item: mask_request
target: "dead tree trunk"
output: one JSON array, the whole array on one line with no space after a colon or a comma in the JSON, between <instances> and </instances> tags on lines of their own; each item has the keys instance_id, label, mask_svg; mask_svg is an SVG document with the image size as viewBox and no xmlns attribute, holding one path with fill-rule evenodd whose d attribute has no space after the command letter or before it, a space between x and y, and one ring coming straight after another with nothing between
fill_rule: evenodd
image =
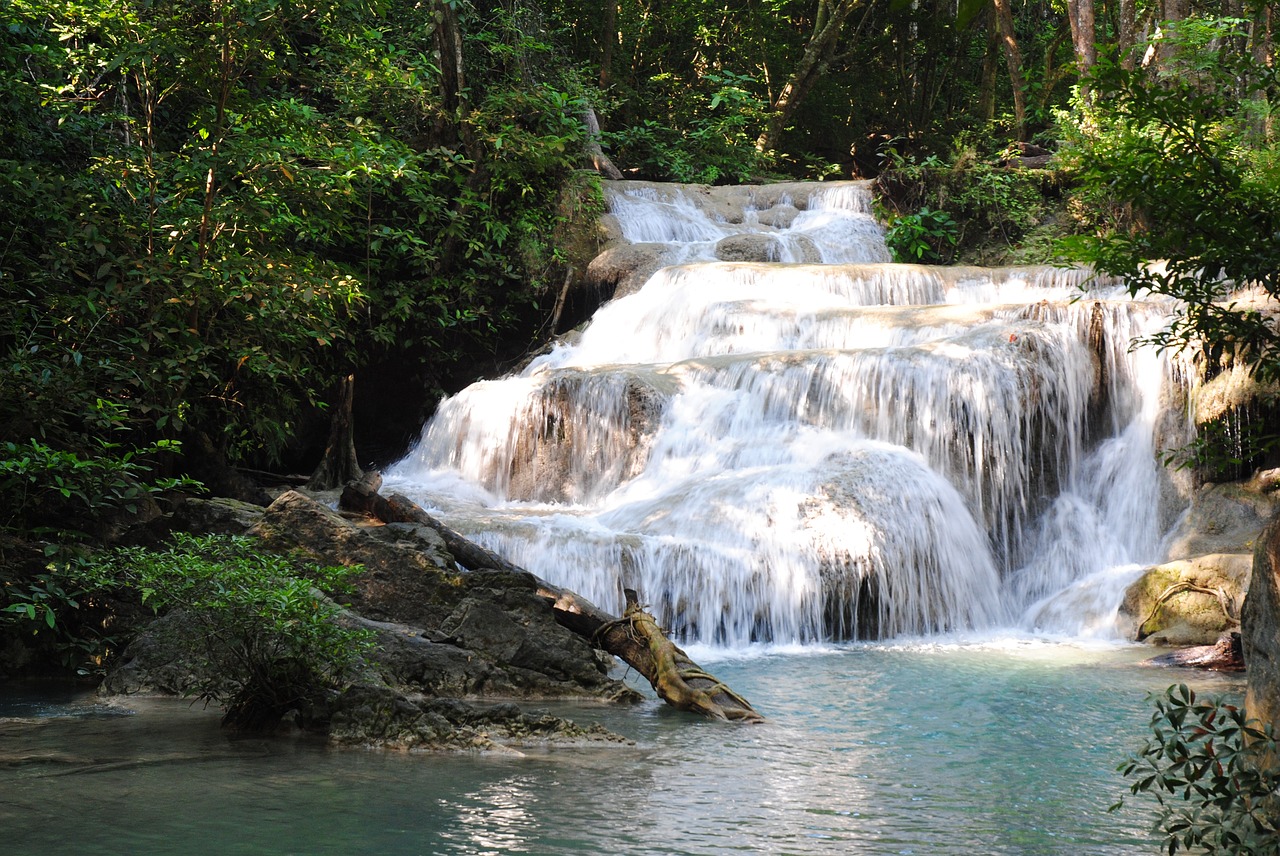
<instances>
[{"instance_id":1,"label":"dead tree trunk","mask_svg":"<svg viewBox=\"0 0 1280 856\"><path fill-rule=\"evenodd\" d=\"M362 478L363 472L359 466L354 445L352 420L354 375L347 375L339 385L337 401L332 405L330 431L324 456L306 485L313 490L326 490L336 488L354 479Z\"/></svg>"},{"instance_id":2,"label":"dead tree trunk","mask_svg":"<svg viewBox=\"0 0 1280 856\"><path fill-rule=\"evenodd\" d=\"M996 28L1004 53L1012 90L1014 104L1016 135L1018 141L1024 140L1026 135L1026 85L1022 67L1022 55L1016 37L1013 17L1009 0L993 0L996 17Z\"/></svg>"},{"instance_id":3,"label":"dead tree trunk","mask_svg":"<svg viewBox=\"0 0 1280 856\"><path fill-rule=\"evenodd\" d=\"M627 605L623 618L617 618L574 593L536 577L539 593L550 603L558 623L590 641L593 646L619 657L642 674L664 701L679 709L694 712L714 719L755 723L765 719L742 697L700 667L664 635L653 616L641 609L635 591L625 590ZM410 500L395 494L384 498L379 492L381 475L369 472L360 480L346 485L339 503L343 509L372 515L386 523L410 523L428 526L440 534L454 560L467 570L493 569L522 573L529 573L445 526Z\"/></svg>"},{"instance_id":4,"label":"dead tree trunk","mask_svg":"<svg viewBox=\"0 0 1280 856\"><path fill-rule=\"evenodd\" d=\"M624 176L603 150L600 140L601 131L598 119L593 107L586 105L582 113L582 119L587 131L586 150L594 169L606 178L614 180L621 180Z\"/></svg>"}]
</instances>

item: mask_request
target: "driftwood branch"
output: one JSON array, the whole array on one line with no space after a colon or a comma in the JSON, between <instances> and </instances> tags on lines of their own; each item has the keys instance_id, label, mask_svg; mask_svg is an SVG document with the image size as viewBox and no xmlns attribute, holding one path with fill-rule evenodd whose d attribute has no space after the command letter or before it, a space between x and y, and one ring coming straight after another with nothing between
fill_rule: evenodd
<instances>
[{"instance_id":1,"label":"driftwood branch","mask_svg":"<svg viewBox=\"0 0 1280 856\"><path fill-rule=\"evenodd\" d=\"M592 645L621 658L645 677L664 701L679 709L695 712L714 719L747 722L765 721L746 700L692 661L680 648L666 638L653 616L640 607L637 593L626 589L626 612L619 619L579 595L536 577L539 594L549 602L558 623L590 641ZM446 526L402 495L381 496L381 475L370 472L359 480L347 484L339 503L343 509L368 514L386 523L410 523L427 526L440 534L456 562L467 570L489 569L529 573Z\"/></svg>"}]
</instances>

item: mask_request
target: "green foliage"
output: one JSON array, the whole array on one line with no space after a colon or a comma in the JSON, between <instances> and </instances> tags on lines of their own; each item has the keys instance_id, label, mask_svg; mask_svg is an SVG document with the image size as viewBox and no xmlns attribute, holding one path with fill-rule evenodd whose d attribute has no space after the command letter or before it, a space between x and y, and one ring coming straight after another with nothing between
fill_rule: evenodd
<instances>
[{"instance_id":1,"label":"green foliage","mask_svg":"<svg viewBox=\"0 0 1280 856\"><path fill-rule=\"evenodd\" d=\"M136 598L156 613L168 616L149 631L193 671L194 682L189 691L200 698L226 706L225 724L254 731L274 726L286 712L316 701L326 690L337 688L353 676L372 637L368 631L347 628L338 623L339 608L321 593L344 590L361 567L325 568L312 565L299 566L284 557L260 551L251 538L221 536L200 537L178 534L165 549L121 548L58 569L66 583L82 590Z\"/></svg>"},{"instance_id":2,"label":"green foliage","mask_svg":"<svg viewBox=\"0 0 1280 856\"><path fill-rule=\"evenodd\" d=\"M1198 424L1196 437L1187 445L1164 454L1163 463L1174 468L1196 470L1206 481L1221 482L1247 478L1260 466L1280 449L1280 436L1270 428L1276 417L1275 395L1260 396L1259 407L1242 407L1229 409L1223 416Z\"/></svg>"},{"instance_id":3,"label":"green foliage","mask_svg":"<svg viewBox=\"0 0 1280 856\"><path fill-rule=\"evenodd\" d=\"M136 514L143 498L169 490L199 488L199 483L187 478L154 478L145 457L161 453L174 453L180 445L175 441L159 441L144 449L126 449L118 444L99 440L96 453L84 455L56 449L33 439L21 444L10 442L0 443L0 508L6 509L0 519L0 528L57 536L58 541L84 535L66 526L68 521L97 524L116 510Z\"/></svg>"},{"instance_id":4,"label":"green foliage","mask_svg":"<svg viewBox=\"0 0 1280 856\"><path fill-rule=\"evenodd\" d=\"M1046 218L1056 176L1050 171L1024 169L1007 166L1013 154L1005 150L981 156L974 137L960 134L948 159L933 155L918 159L902 155L892 147L886 153L887 170L879 177L880 207L889 213L890 229L887 238L898 261L952 262L957 256L1001 256L1007 254ZM950 222L933 223L943 211Z\"/></svg>"},{"instance_id":5,"label":"green foliage","mask_svg":"<svg viewBox=\"0 0 1280 856\"><path fill-rule=\"evenodd\" d=\"M107 631L103 623L87 618L93 607L93 594L80 588L64 574L51 569L25 581L5 580L2 589L4 607L0 607L0 631L36 638L36 643L46 645L51 660L67 670L73 670L82 675L102 673L105 655L118 647L118 638Z\"/></svg>"},{"instance_id":6,"label":"green foliage","mask_svg":"<svg viewBox=\"0 0 1280 856\"><path fill-rule=\"evenodd\" d=\"M636 171L641 178L705 184L746 182L756 178L773 164L771 156L756 150L755 141L765 121L767 105L753 93L756 84L751 78L728 71L707 72L689 91L668 74L652 82L665 84L670 113L661 119L645 119L628 127L602 134L602 142L611 148L617 161Z\"/></svg>"},{"instance_id":7,"label":"green foliage","mask_svg":"<svg viewBox=\"0 0 1280 856\"><path fill-rule=\"evenodd\" d=\"M944 260L948 249L957 243L957 225L953 217L946 212L922 206L917 212L894 218L886 232L885 239L895 261L930 264L941 264Z\"/></svg>"},{"instance_id":8,"label":"green foliage","mask_svg":"<svg viewBox=\"0 0 1280 856\"><path fill-rule=\"evenodd\" d=\"M1272 106L1280 88L1278 72L1231 48L1239 21L1203 19L1184 23L1159 46L1171 56L1158 75L1109 62L1100 63L1091 82L1094 94L1064 126L1069 138L1064 155L1079 185L1077 204L1090 231L1063 243L1066 255L1126 281L1130 291L1177 298L1177 315L1149 342L1194 357L1206 381L1233 365L1247 369L1263 386L1280 380L1280 332L1257 300L1240 299L1240 289L1255 288L1274 299L1280 292L1280 148L1270 131ZM1196 447L1184 451L1183 457L1215 467L1232 459L1253 460L1254 453L1232 442L1233 431L1210 426ZM1264 436L1250 430L1247 445L1257 452L1277 445L1270 427Z\"/></svg>"},{"instance_id":9,"label":"green foliage","mask_svg":"<svg viewBox=\"0 0 1280 856\"><path fill-rule=\"evenodd\" d=\"M1262 382L1280 379L1280 334L1258 309L1232 299L1236 288L1255 285L1274 297L1280 290L1280 151L1257 118L1269 113L1278 73L1244 56L1217 54L1211 57L1196 53L1189 68L1176 64L1158 78L1111 63L1100 64L1092 82L1096 96L1083 108L1071 134L1068 157L1081 187L1082 208L1097 212L1093 232L1069 241L1067 252L1108 274L1125 277L1131 290L1179 298L1183 306L1171 325L1154 338L1156 345L1178 348L1194 345L1207 359L1209 374L1236 360L1250 366ZM1166 265L1150 264L1153 259L1167 259Z\"/></svg>"},{"instance_id":10,"label":"green foliage","mask_svg":"<svg viewBox=\"0 0 1280 856\"><path fill-rule=\"evenodd\" d=\"M1243 710L1220 699L1200 700L1186 685L1180 685L1153 699L1156 709L1151 720L1152 737L1117 769L1131 780L1130 792L1154 797L1158 809L1153 831L1161 836L1162 848L1170 854L1183 850L1226 856L1273 856L1280 853L1280 769L1277 765L1279 747L1269 725L1264 728L1246 720Z\"/></svg>"},{"instance_id":11,"label":"green foliage","mask_svg":"<svg viewBox=\"0 0 1280 856\"><path fill-rule=\"evenodd\" d=\"M52 630L58 625L58 612L79 608L78 593L67 592L53 574L43 573L25 586L15 585L7 586L5 592L8 604L0 610L0 622L17 622L24 621L43 625Z\"/></svg>"},{"instance_id":12,"label":"green foliage","mask_svg":"<svg viewBox=\"0 0 1280 856\"><path fill-rule=\"evenodd\" d=\"M550 51L507 13L395 0L333 0L305 6L272 0L217 0L148 2L16 0L0 12L0 178L0 436L33 437L58 448L86 449L104 430L94 404L105 401L133 445L203 433L230 459L270 460L282 452L337 378L362 365L430 354L441 375L475 370L476 359L524 345L508 338L565 270L554 241L560 187L572 176L582 150L581 103L572 74L537 79L534 58ZM465 29L469 81L446 79L438 55L445 10Z\"/></svg>"}]
</instances>

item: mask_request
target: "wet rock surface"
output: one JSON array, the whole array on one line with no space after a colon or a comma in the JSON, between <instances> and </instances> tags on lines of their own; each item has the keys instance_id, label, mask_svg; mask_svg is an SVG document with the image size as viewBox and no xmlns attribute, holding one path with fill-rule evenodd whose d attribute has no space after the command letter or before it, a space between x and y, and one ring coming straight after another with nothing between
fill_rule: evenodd
<instances>
[{"instance_id":1,"label":"wet rock surface","mask_svg":"<svg viewBox=\"0 0 1280 856\"><path fill-rule=\"evenodd\" d=\"M624 744L630 742L596 724L582 726L562 718L539 712L526 712L513 703L481 704L450 698L435 698L417 694L404 694L391 689L367 686L353 686L333 700L329 718L329 738L338 744L368 747L413 750L461 749L499 751L514 745L582 743L605 743Z\"/></svg>"},{"instance_id":2,"label":"wet rock surface","mask_svg":"<svg viewBox=\"0 0 1280 856\"><path fill-rule=\"evenodd\" d=\"M1131 638L1156 644L1175 646L1214 645L1222 633L1239 629L1241 611L1254 563L1254 549L1259 533L1280 507L1276 497L1263 482L1207 484L1196 491L1187 510L1168 539L1167 562L1151 568L1127 590L1119 615Z\"/></svg>"},{"instance_id":3,"label":"wet rock surface","mask_svg":"<svg viewBox=\"0 0 1280 856\"><path fill-rule=\"evenodd\" d=\"M1177 667L1203 669L1212 671L1239 672L1245 670L1241 633L1233 632L1222 635L1215 644L1182 648L1162 654L1144 661L1145 665L1164 667Z\"/></svg>"}]
</instances>

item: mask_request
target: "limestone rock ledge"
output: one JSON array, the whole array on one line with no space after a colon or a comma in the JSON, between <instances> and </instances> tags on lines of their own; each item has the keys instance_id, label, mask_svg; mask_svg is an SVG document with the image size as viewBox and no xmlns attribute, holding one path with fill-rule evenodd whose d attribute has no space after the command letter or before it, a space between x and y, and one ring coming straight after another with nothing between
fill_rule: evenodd
<instances>
[{"instance_id":1,"label":"limestone rock ledge","mask_svg":"<svg viewBox=\"0 0 1280 856\"><path fill-rule=\"evenodd\" d=\"M342 693L334 702L329 729L330 740L338 744L384 749L417 750L455 750L462 749L508 752L517 751L513 746L607 743L623 744L631 742L595 724L584 726L544 713L526 713L513 703L485 705L455 699L426 697L420 694L402 694L386 688L355 686Z\"/></svg>"}]
</instances>

